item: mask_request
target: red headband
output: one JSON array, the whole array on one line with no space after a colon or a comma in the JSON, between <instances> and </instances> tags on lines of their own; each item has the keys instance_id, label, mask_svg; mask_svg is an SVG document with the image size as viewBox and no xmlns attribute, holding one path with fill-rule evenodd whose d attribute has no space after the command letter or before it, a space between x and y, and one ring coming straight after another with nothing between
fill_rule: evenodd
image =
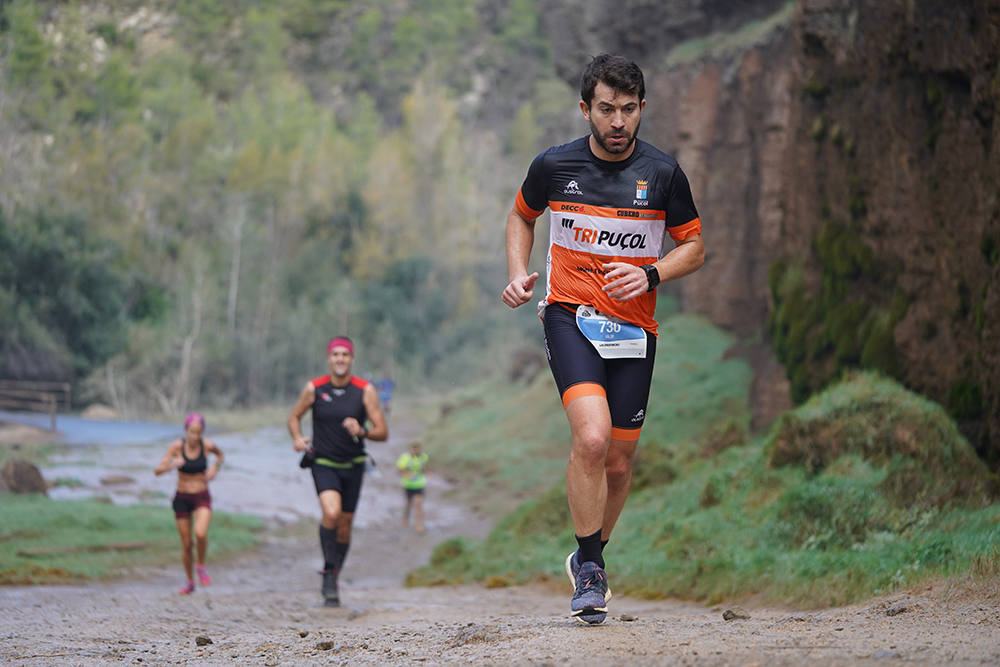
<instances>
[{"instance_id":1,"label":"red headband","mask_svg":"<svg viewBox=\"0 0 1000 667\"><path fill-rule=\"evenodd\" d=\"M351 355L354 356L354 350L353 345L349 339L342 337L338 337L330 340L327 347L328 356L331 353L334 347L343 347L347 348Z\"/></svg>"}]
</instances>

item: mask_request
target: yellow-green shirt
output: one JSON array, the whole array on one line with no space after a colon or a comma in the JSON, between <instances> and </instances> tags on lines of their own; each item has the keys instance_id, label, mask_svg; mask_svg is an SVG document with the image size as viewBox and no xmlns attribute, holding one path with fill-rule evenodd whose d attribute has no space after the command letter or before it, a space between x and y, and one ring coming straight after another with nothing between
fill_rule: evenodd
<instances>
[{"instance_id":1,"label":"yellow-green shirt","mask_svg":"<svg viewBox=\"0 0 1000 667\"><path fill-rule=\"evenodd\" d=\"M403 488L411 490L418 490L423 489L426 485L426 478L423 473L423 469L428 460L428 456L425 452L415 455L409 452L404 452L397 461L397 468L401 471L409 470L411 475L402 477L401 482Z\"/></svg>"}]
</instances>

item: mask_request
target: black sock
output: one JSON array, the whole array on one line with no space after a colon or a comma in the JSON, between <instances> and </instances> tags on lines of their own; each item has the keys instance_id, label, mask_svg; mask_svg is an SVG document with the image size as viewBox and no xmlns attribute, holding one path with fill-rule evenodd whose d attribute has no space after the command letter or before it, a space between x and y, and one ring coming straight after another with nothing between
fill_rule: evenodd
<instances>
[{"instance_id":1,"label":"black sock","mask_svg":"<svg viewBox=\"0 0 1000 667\"><path fill-rule=\"evenodd\" d=\"M589 561L594 562L603 569L605 564L601 552L601 531L599 530L591 535L583 537L575 536L579 546L579 561L581 565L585 562Z\"/></svg>"},{"instance_id":2,"label":"black sock","mask_svg":"<svg viewBox=\"0 0 1000 667\"><path fill-rule=\"evenodd\" d=\"M324 559L324 570L336 569L334 565L336 558L336 543L337 528L329 529L326 528L320 523L319 537Z\"/></svg>"},{"instance_id":3,"label":"black sock","mask_svg":"<svg viewBox=\"0 0 1000 667\"><path fill-rule=\"evenodd\" d=\"M334 563L335 567L338 571L342 569L351 542L334 542Z\"/></svg>"}]
</instances>

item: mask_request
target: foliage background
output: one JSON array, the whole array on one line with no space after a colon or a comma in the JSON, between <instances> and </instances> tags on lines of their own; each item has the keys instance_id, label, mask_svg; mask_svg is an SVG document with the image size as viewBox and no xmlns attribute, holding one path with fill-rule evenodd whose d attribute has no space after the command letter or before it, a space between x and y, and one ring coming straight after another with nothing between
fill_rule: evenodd
<instances>
[{"instance_id":1,"label":"foliage background","mask_svg":"<svg viewBox=\"0 0 1000 667\"><path fill-rule=\"evenodd\" d=\"M518 0L479 11L474 3L440 0L413 5L395 2L215 2L37 3L0 1L0 222L0 345L6 377L71 377L84 383L77 401L108 401L126 415L151 411L175 415L195 405L240 406L284 398L324 368L322 346L333 335L351 335L359 344L358 370L364 375L451 382L509 354L535 320L530 311L500 317L498 293L506 281L502 224L528 160L548 142L570 139L577 131L573 91L553 75L532 3ZM499 70L514 67L525 73L518 94L490 87Z\"/></svg>"}]
</instances>

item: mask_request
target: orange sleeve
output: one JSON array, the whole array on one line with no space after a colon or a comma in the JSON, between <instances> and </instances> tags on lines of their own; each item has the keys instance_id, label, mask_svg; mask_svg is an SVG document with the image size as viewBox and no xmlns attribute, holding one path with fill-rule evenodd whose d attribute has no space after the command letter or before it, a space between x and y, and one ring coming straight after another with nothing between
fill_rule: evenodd
<instances>
[{"instance_id":1,"label":"orange sleeve","mask_svg":"<svg viewBox=\"0 0 1000 667\"><path fill-rule=\"evenodd\" d=\"M543 211L541 210L535 210L528 206L523 197L521 190L519 188L515 203L516 210L527 220L533 220L541 215Z\"/></svg>"},{"instance_id":2,"label":"orange sleeve","mask_svg":"<svg viewBox=\"0 0 1000 667\"><path fill-rule=\"evenodd\" d=\"M692 236L701 234L701 223L700 218L696 218L686 223L673 227L668 227L671 238L678 242L683 241Z\"/></svg>"}]
</instances>

